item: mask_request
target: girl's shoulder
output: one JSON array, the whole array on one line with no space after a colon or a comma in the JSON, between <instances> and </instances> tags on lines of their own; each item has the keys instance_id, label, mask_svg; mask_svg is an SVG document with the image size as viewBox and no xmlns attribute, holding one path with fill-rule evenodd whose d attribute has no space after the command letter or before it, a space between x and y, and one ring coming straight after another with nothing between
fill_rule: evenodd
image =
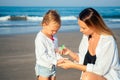
<instances>
[{"instance_id":1,"label":"girl's shoulder","mask_svg":"<svg viewBox=\"0 0 120 80\"><path fill-rule=\"evenodd\" d=\"M36 38L37 39L42 41L43 40L44 41L46 36L41 32L41 31L37 33Z\"/></svg>"}]
</instances>

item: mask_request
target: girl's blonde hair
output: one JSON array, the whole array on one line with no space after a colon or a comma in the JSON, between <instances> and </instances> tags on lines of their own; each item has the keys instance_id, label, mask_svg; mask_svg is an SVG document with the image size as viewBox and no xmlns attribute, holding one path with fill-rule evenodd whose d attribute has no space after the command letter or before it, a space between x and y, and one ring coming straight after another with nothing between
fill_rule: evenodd
<instances>
[{"instance_id":1,"label":"girl's blonde hair","mask_svg":"<svg viewBox=\"0 0 120 80\"><path fill-rule=\"evenodd\" d=\"M85 21L85 23L89 28L94 29L94 32L95 30L98 34L102 34L113 35L114 37L113 33L107 26L104 22L101 16L100 15L95 9L91 8L87 8L83 10L79 15L79 19L83 21L84 23Z\"/></svg>"},{"instance_id":2,"label":"girl's blonde hair","mask_svg":"<svg viewBox=\"0 0 120 80\"><path fill-rule=\"evenodd\" d=\"M60 26L61 25L61 21L60 16L57 12L56 10L49 10L44 16L42 22L41 23L42 27L44 23L47 24L49 24L50 21L52 21L56 23L58 23L56 24Z\"/></svg>"}]
</instances>

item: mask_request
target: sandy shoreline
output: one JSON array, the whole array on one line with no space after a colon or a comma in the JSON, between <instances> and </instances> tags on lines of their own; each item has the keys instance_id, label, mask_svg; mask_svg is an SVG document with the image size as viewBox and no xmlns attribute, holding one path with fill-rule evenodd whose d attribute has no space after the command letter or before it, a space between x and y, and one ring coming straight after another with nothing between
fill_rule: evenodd
<instances>
[{"instance_id":1,"label":"sandy shoreline","mask_svg":"<svg viewBox=\"0 0 120 80\"><path fill-rule=\"evenodd\" d=\"M35 64L34 45L34 41L36 34L21 34L23 35L0 36L0 80L35 80L34 66ZM80 32L65 32L63 33L58 33L58 35L59 45L64 44L71 49L76 52L78 52L78 48L82 35ZM75 70L71 69L67 70L64 70L60 68L58 68L57 76L57 80L79 80L80 72L80 71ZM115 29L117 30L113 30L113 31L115 34L117 41L118 46L118 50L120 50L120 29ZM119 56L120 58L120 53Z\"/></svg>"}]
</instances>

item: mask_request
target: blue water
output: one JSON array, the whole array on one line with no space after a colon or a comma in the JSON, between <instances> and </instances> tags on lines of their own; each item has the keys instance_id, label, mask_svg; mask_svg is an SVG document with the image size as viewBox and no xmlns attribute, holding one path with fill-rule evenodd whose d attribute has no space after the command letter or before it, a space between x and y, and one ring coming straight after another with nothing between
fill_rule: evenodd
<instances>
[{"instance_id":1,"label":"blue water","mask_svg":"<svg viewBox=\"0 0 120 80\"><path fill-rule=\"evenodd\" d=\"M45 13L50 9L52 9L57 10L61 17L62 22L62 26L61 27L60 32L73 31L78 31L79 29L77 22L77 17L81 11L82 10L87 7L7 7L3 6L5 7L0 7L0 35L14 34L31 33L35 33L39 31L41 29L40 24ZM112 29L116 28L120 28L120 7L92 7L94 8L99 12L108 26ZM24 17L27 19L23 19L17 18L19 19L15 20L10 19L11 16L20 17Z\"/></svg>"}]
</instances>

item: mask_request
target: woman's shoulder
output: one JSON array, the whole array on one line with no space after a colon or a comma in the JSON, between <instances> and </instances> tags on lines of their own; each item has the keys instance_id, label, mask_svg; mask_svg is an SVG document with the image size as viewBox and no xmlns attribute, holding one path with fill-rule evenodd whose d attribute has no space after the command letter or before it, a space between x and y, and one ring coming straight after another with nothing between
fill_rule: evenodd
<instances>
[{"instance_id":1,"label":"woman's shoulder","mask_svg":"<svg viewBox=\"0 0 120 80\"><path fill-rule=\"evenodd\" d=\"M111 35L101 35L100 37L100 41L105 44L106 43L110 43L108 42L113 43L115 42L115 41L114 37Z\"/></svg>"},{"instance_id":2,"label":"woman's shoulder","mask_svg":"<svg viewBox=\"0 0 120 80\"><path fill-rule=\"evenodd\" d=\"M113 39L115 38L111 35L101 35L100 38L103 39Z\"/></svg>"}]
</instances>

